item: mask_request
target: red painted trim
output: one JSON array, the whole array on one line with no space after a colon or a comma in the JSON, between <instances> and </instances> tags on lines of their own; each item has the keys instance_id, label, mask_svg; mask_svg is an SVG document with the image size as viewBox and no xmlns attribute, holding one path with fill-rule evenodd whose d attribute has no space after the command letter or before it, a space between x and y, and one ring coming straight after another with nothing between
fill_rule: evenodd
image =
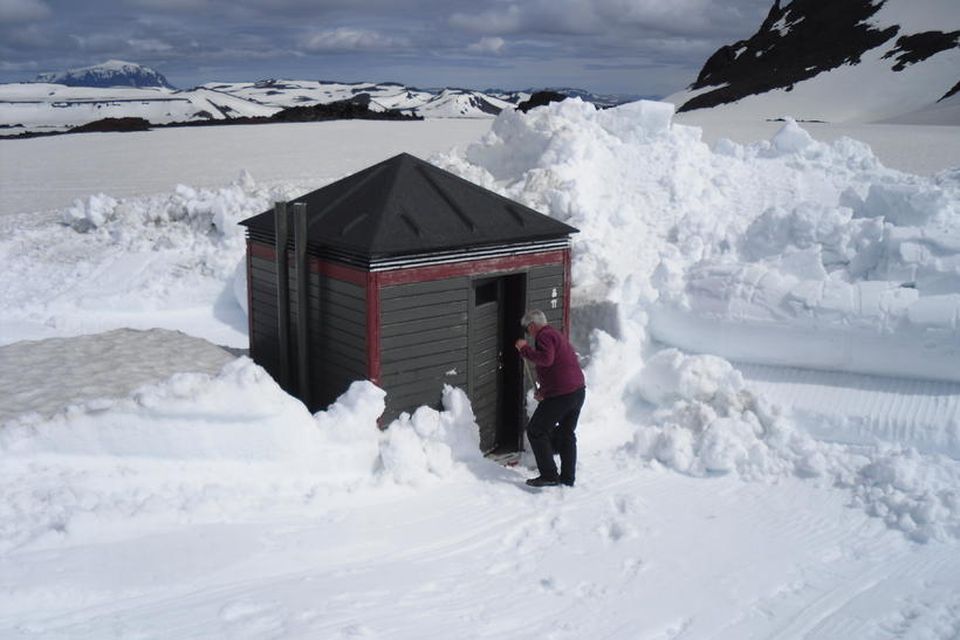
<instances>
[{"instance_id":1,"label":"red painted trim","mask_svg":"<svg viewBox=\"0 0 960 640\"><path fill-rule=\"evenodd\" d=\"M260 258L273 261L276 256L274 248L272 246L250 240L248 240L249 255Z\"/></svg>"},{"instance_id":2,"label":"red painted trim","mask_svg":"<svg viewBox=\"0 0 960 640\"><path fill-rule=\"evenodd\" d=\"M319 273L327 277L346 282L362 287L367 285L367 271L362 269L320 259L314 256L308 256L308 268L313 273ZM276 260L276 253L273 246L248 240L249 255L272 261Z\"/></svg>"},{"instance_id":3,"label":"red painted trim","mask_svg":"<svg viewBox=\"0 0 960 640\"><path fill-rule=\"evenodd\" d=\"M508 272L531 267L564 263L564 256L569 253L567 249L547 252L495 258L466 262L459 262L425 267L401 269L380 272L379 284L385 286L484 274L494 274L498 272Z\"/></svg>"},{"instance_id":4,"label":"red painted trim","mask_svg":"<svg viewBox=\"0 0 960 640\"><path fill-rule=\"evenodd\" d=\"M309 261L310 272L319 273L323 276L346 282L362 287L366 287L368 283L368 271L353 267L319 259L315 257L311 257Z\"/></svg>"},{"instance_id":5,"label":"red painted trim","mask_svg":"<svg viewBox=\"0 0 960 640\"><path fill-rule=\"evenodd\" d=\"M367 295L366 301L367 307L367 349L368 377L374 384L381 385L381 379L380 318L380 280L381 274L368 272L367 277L366 291Z\"/></svg>"},{"instance_id":6,"label":"red painted trim","mask_svg":"<svg viewBox=\"0 0 960 640\"><path fill-rule=\"evenodd\" d=\"M572 256L570 248L564 250L563 263L564 270L563 319L564 332L568 339L571 337L571 301L572 279Z\"/></svg>"},{"instance_id":7,"label":"red painted trim","mask_svg":"<svg viewBox=\"0 0 960 640\"><path fill-rule=\"evenodd\" d=\"M252 252L252 243L248 241L246 255L246 273L247 295L247 301L248 305L247 309L248 323L248 350L253 357L252 351L254 332L254 323L253 318L254 308L252 296L252 262L251 258Z\"/></svg>"}]
</instances>

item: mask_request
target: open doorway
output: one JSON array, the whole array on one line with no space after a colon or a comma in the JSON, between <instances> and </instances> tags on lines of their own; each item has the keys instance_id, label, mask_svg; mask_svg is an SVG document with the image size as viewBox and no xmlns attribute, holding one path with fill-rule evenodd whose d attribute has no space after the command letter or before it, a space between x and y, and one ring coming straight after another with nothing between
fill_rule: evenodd
<instances>
[{"instance_id":1,"label":"open doorway","mask_svg":"<svg viewBox=\"0 0 960 640\"><path fill-rule=\"evenodd\" d=\"M486 454L500 455L519 451L522 446L522 432L525 418L524 405L524 370L522 360L514 347L515 341L524 335L519 322L524 310L526 274L521 273L498 277L474 280L470 313L470 330L468 391L480 431L481 449Z\"/></svg>"}]
</instances>

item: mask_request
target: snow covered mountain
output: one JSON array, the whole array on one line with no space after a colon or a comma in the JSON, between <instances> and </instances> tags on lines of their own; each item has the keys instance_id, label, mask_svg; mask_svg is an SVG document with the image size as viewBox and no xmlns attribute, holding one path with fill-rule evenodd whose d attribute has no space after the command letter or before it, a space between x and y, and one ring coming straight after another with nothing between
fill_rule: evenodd
<instances>
[{"instance_id":1,"label":"snow covered mountain","mask_svg":"<svg viewBox=\"0 0 960 640\"><path fill-rule=\"evenodd\" d=\"M74 127L106 118L141 118L153 124L210 120L225 120L242 117L269 117L279 109L206 88L178 91L160 87L137 88L133 87L98 88L94 87L74 87L61 84L35 83L13 83L0 85L0 126L12 135L27 132L62 132Z\"/></svg>"},{"instance_id":2,"label":"snow covered mountain","mask_svg":"<svg viewBox=\"0 0 960 640\"><path fill-rule=\"evenodd\" d=\"M845 0L841 2L822 2L818 0L794 0L785 4L777 0L754 36L719 48L705 63L695 82L685 91L668 98L681 111L716 108L746 116L771 117L786 115L812 120L869 122L901 117L912 112L923 111L947 97L960 79L960 14L955 0ZM947 118L942 124L959 124L954 111L944 110L939 116Z\"/></svg>"},{"instance_id":3,"label":"snow covered mountain","mask_svg":"<svg viewBox=\"0 0 960 640\"><path fill-rule=\"evenodd\" d=\"M396 83L350 83L319 81L303 81L270 79L251 83L207 83L204 87L258 103L280 108L321 104L344 100L361 98L369 101L369 109L376 111L395 109L426 117L493 117L505 108L512 107L515 102L507 98L469 89L446 88L433 90L420 89Z\"/></svg>"},{"instance_id":4,"label":"snow covered mountain","mask_svg":"<svg viewBox=\"0 0 960 640\"><path fill-rule=\"evenodd\" d=\"M158 73L161 84L150 86L125 86L118 78L110 87L96 82L108 83L106 69L127 63L108 63L91 68L99 71L84 75L78 70L50 78L50 82L0 84L0 126L6 133L57 132L105 118L141 118L155 124L255 117L268 117L286 108L326 104L348 100L361 102L376 112L394 111L429 118L490 118L530 98L533 91L476 90L457 88L421 89L397 83L355 83L269 79L255 82L209 83L187 90L173 90ZM627 101L627 96L595 95L578 89L559 89L560 93L605 106ZM130 66L155 73L137 65ZM133 82L134 75L125 76Z\"/></svg>"},{"instance_id":5,"label":"snow covered mountain","mask_svg":"<svg viewBox=\"0 0 960 640\"><path fill-rule=\"evenodd\" d=\"M151 87L173 88L162 74L150 68L138 64L116 60L110 60L102 64L60 72L45 73L38 75L36 82L81 87L112 87L125 86L142 88Z\"/></svg>"}]
</instances>

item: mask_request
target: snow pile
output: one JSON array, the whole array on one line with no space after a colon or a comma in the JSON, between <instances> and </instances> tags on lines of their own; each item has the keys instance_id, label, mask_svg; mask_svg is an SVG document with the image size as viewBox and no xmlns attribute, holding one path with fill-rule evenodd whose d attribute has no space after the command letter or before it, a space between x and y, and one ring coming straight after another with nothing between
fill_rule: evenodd
<instances>
[{"instance_id":1,"label":"snow pile","mask_svg":"<svg viewBox=\"0 0 960 640\"><path fill-rule=\"evenodd\" d=\"M354 416L360 424L370 411L376 411L376 395L367 392L362 402L353 402L349 406L364 408L360 413L335 405L338 423L351 433L349 439L327 437L335 428L318 431L312 418L299 401L282 391L264 370L247 358L240 358L227 363L218 375L199 373L178 373L163 382L142 387L126 398L93 400L70 406L49 419L32 414L6 422L0 434L0 450L7 456L51 455L133 457L186 460L280 461L305 465L322 460L322 468L342 468L345 450L337 451L336 442L349 442L347 449L362 447L356 443L359 428L344 416ZM369 461L355 470L357 476L366 473L373 464ZM376 415L365 426L375 425ZM375 443L376 429L369 429Z\"/></svg>"},{"instance_id":2,"label":"snow pile","mask_svg":"<svg viewBox=\"0 0 960 640\"><path fill-rule=\"evenodd\" d=\"M56 335L90 333L118 327L165 327L183 330L221 344L246 346L246 299L245 280L245 239L238 221L268 209L275 200L287 200L303 190L289 184L270 188L258 186L245 171L236 182L218 189L197 189L182 185L169 194L118 199L102 194L91 196L60 213L62 225L56 227L43 220L12 227L0 243L9 277L0 284L0 324L6 325L2 342Z\"/></svg>"},{"instance_id":3,"label":"snow pile","mask_svg":"<svg viewBox=\"0 0 960 640\"><path fill-rule=\"evenodd\" d=\"M700 141L700 129L671 124L671 105L641 102L602 111L574 99L524 113L502 113L484 140L442 160L453 170L582 229L574 239L574 304L605 301L648 309L652 336L672 345L746 361L959 380L955 365L960 350L960 184L955 170L932 178L912 176L884 168L866 145L849 139L821 144L790 119L770 141L743 146L723 139L712 149Z\"/></svg>"},{"instance_id":4,"label":"snow pile","mask_svg":"<svg viewBox=\"0 0 960 640\"><path fill-rule=\"evenodd\" d=\"M633 439L620 449L627 457L648 464L661 465L694 476L734 473L743 479L773 482L786 475L825 479L851 493L851 504L885 521L888 526L902 531L917 541L960 537L960 464L940 456L923 456L912 448L887 446L877 449L820 442L795 427L790 415L784 415L746 390L741 374L723 359L706 355L685 355L675 349L663 349L648 359L639 372L624 385L623 400L628 407L640 399L650 404L648 413L635 413Z\"/></svg>"},{"instance_id":5,"label":"snow pile","mask_svg":"<svg viewBox=\"0 0 960 640\"><path fill-rule=\"evenodd\" d=\"M16 546L49 534L62 535L102 520L122 526L147 526L180 521L205 521L246 513L320 504L315 501L382 485L420 485L429 478L445 477L480 461L478 430L464 393L447 387L442 412L424 408L381 431L376 422L384 409L385 392L366 380L354 383L329 409L311 416L301 403L284 392L263 369L244 357L226 364L218 374L180 373L159 384L145 385L126 398L93 400L70 406L49 419L34 413L5 422L0 430L0 480L6 488L0 506L0 548Z\"/></svg>"},{"instance_id":6,"label":"snow pile","mask_svg":"<svg viewBox=\"0 0 960 640\"><path fill-rule=\"evenodd\" d=\"M411 415L404 413L386 429L380 453L383 474L399 483L418 485L430 480L449 476L457 469L467 464L481 462L479 433L469 400L462 390L445 384L442 396L443 412L427 407L420 407Z\"/></svg>"},{"instance_id":7,"label":"snow pile","mask_svg":"<svg viewBox=\"0 0 960 640\"><path fill-rule=\"evenodd\" d=\"M741 374L726 361L714 356L687 356L674 349L666 349L649 358L642 370L627 386L627 401L634 401L633 393L659 408L654 411L652 424L639 426L628 451L647 459L654 459L674 469L695 475L721 472L738 471L741 475L778 474L785 470L787 461L774 453L763 439L780 427L774 417L759 407L755 398L745 389Z\"/></svg>"},{"instance_id":8,"label":"snow pile","mask_svg":"<svg viewBox=\"0 0 960 640\"><path fill-rule=\"evenodd\" d=\"M164 250L196 251L198 243L208 243L212 250L204 252L199 267L204 273L223 279L232 274L244 246L244 232L237 222L270 208L272 201L283 197L274 190L258 188L250 173L243 171L237 181L226 187L218 189L197 189L179 184L173 193L150 197L117 200L104 194L98 194L77 202L63 213L63 221L79 233L90 234L120 246L127 251Z\"/></svg>"},{"instance_id":9,"label":"snow pile","mask_svg":"<svg viewBox=\"0 0 960 640\"><path fill-rule=\"evenodd\" d=\"M852 474L838 477L838 484L849 488L854 494L853 505L863 507L871 515L882 518L890 527L904 531L913 539L922 542L932 539L960 538L960 467L954 462L940 458L935 464L912 449L893 447L876 455Z\"/></svg>"}]
</instances>

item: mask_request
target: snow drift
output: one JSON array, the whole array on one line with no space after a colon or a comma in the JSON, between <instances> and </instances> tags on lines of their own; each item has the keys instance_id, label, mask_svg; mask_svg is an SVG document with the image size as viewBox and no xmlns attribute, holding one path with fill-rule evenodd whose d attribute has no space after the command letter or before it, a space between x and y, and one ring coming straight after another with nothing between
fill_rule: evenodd
<instances>
[{"instance_id":1,"label":"snow drift","mask_svg":"<svg viewBox=\"0 0 960 640\"><path fill-rule=\"evenodd\" d=\"M630 318L638 308L648 311L652 336L669 344L744 361L960 381L955 364L960 351L960 173L949 170L929 179L885 169L866 145L847 139L821 144L790 119L772 140L744 146L723 139L712 149L700 141L700 130L671 123L671 105L640 102L604 111L570 100L523 115L503 113L486 139L443 161L455 171L582 229L575 239L574 304L609 301L623 306Z\"/></svg>"},{"instance_id":2,"label":"snow drift","mask_svg":"<svg viewBox=\"0 0 960 640\"><path fill-rule=\"evenodd\" d=\"M254 509L268 511L385 485L416 486L464 473L470 464L490 465L480 455L476 424L464 392L447 386L443 394L444 411L422 408L381 431L377 422L384 409L385 393L368 381L356 382L328 409L311 416L302 403L286 394L263 369L245 357L228 362L218 374L179 373L162 382L143 386L126 397L105 397L70 405L48 418L34 413L0 423L0 477L6 490L0 505L0 551L51 535L60 537L97 520L127 526L146 521L156 524L213 519L219 514Z\"/></svg>"}]
</instances>

